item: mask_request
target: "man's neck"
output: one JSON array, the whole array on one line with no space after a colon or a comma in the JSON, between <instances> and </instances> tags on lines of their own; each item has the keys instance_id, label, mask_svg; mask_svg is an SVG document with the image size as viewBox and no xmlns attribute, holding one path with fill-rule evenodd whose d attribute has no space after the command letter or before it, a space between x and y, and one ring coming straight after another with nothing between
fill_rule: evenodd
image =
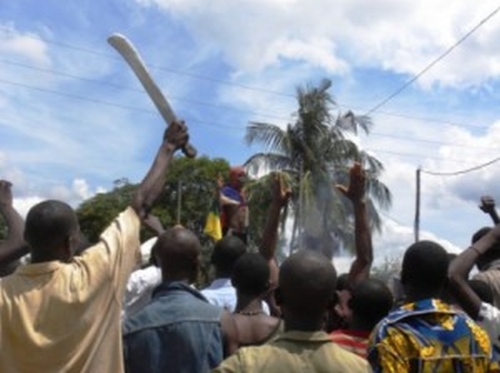
<instances>
[{"instance_id":1,"label":"man's neck","mask_svg":"<svg viewBox=\"0 0 500 373\"><path fill-rule=\"evenodd\" d=\"M442 293L442 289L441 288L437 289L433 289L435 290L431 292L429 291L422 291L419 289L411 288L407 288L405 289L406 299L405 303L410 303L417 302L421 301L425 299L435 298L439 298L441 293Z\"/></svg>"},{"instance_id":2,"label":"man's neck","mask_svg":"<svg viewBox=\"0 0 500 373\"><path fill-rule=\"evenodd\" d=\"M253 296L242 295L238 293L237 296L237 304L235 310L236 313L243 310L248 311L263 311L261 299L257 297Z\"/></svg>"},{"instance_id":3,"label":"man's neck","mask_svg":"<svg viewBox=\"0 0 500 373\"><path fill-rule=\"evenodd\" d=\"M56 255L44 255L37 252L36 251L32 251L30 257L30 262L34 264L37 263L41 263L55 261L65 261L60 257Z\"/></svg>"},{"instance_id":4,"label":"man's neck","mask_svg":"<svg viewBox=\"0 0 500 373\"><path fill-rule=\"evenodd\" d=\"M294 317L292 316L288 317L285 315L284 317L285 331L290 331L294 330L295 331L312 332L321 331L323 328L323 318L307 318L307 319L300 317Z\"/></svg>"}]
</instances>

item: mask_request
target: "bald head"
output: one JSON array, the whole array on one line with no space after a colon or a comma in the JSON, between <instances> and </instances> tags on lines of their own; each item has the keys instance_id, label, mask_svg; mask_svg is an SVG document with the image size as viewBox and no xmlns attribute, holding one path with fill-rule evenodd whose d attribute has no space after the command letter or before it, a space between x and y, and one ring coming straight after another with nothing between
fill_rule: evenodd
<instances>
[{"instance_id":1,"label":"bald head","mask_svg":"<svg viewBox=\"0 0 500 373\"><path fill-rule=\"evenodd\" d=\"M26 219L24 236L25 240L30 246L35 261L58 260L68 261L72 257L78 243L78 238L79 227L77 218L73 209L68 205L60 201L53 200L49 200L40 203L32 207L29 212Z\"/></svg>"},{"instance_id":2,"label":"bald head","mask_svg":"<svg viewBox=\"0 0 500 373\"><path fill-rule=\"evenodd\" d=\"M336 273L333 266L326 257L319 253L308 250L302 250L292 255L284 261L280 269L279 282L279 286L283 310L286 316L287 311L297 317L312 318L321 317L325 311L330 301L334 299L336 280Z\"/></svg>"},{"instance_id":3,"label":"bald head","mask_svg":"<svg viewBox=\"0 0 500 373\"><path fill-rule=\"evenodd\" d=\"M181 227L175 227L165 230L159 237L153 249L157 260L162 270L163 277L164 281L179 281L186 280L190 282L194 281L197 275L199 263L199 257L201 250L201 246L197 237L191 231Z\"/></svg>"}]
</instances>

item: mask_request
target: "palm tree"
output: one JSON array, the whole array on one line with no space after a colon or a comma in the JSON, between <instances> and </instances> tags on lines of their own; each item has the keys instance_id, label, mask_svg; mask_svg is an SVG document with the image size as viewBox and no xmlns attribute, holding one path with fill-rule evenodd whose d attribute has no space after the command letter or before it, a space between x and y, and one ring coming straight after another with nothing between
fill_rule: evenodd
<instances>
[{"instance_id":1,"label":"palm tree","mask_svg":"<svg viewBox=\"0 0 500 373\"><path fill-rule=\"evenodd\" d=\"M292 250L298 247L306 247L320 250L330 258L341 246L348 250L353 250L353 211L349 203L333 188L332 184L347 182L349 166L355 161L361 162L367 173L367 198L370 221L373 229L381 229L381 220L377 208L388 209L391 203L391 192L379 179L384 169L382 163L371 155L360 149L352 139L360 131L368 134L373 122L366 116L358 116L350 111L341 113L328 90L332 83L328 80L323 80L318 87L309 86L297 88L298 111L293 115L294 122L283 128L275 124L259 122L251 122L247 127L245 139L249 145L256 144L264 145L265 150L250 157L245 164L251 174L262 170L279 171L286 173L291 181L294 191L291 211L293 215Z\"/></svg>"}]
</instances>

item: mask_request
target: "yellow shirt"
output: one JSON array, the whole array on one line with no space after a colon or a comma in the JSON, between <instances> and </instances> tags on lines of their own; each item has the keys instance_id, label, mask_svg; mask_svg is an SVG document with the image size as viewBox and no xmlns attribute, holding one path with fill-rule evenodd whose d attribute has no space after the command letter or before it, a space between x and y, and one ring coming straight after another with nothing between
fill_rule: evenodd
<instances>
[{"instance_id":1,"label":"yellow shirt","mask_svg":"<svg viewBox=\"0 0 500 373\"><path fill-rule=\"evenodd\" d=\"M248 347L239 349L236 354L223 361L221 365L213 371L214 373L253 372L280 373L284 372L291 373L325 372L334 373L344 373L371 372L367 361L343 349L332 342L328 334L321 332L308 332L290 331L284 333L271 343L256 347Z\"/></svg>"},{"instance_id":2,"label":"yellow shirt","mask_svg":"<svg viewBox=\"0 0 500 373\"><path fill-rule=\"evenodd\" d=\"M0 281L0 373L63 373L105 372L116 373L123 372L123 365L120 318L121 304L127 279L139 259L139 233L140 221L134 210L129 207L103 233L99 242L68 264L57 261L24 265L18 268L16 272Z\"/></svg>"}]
</instances>

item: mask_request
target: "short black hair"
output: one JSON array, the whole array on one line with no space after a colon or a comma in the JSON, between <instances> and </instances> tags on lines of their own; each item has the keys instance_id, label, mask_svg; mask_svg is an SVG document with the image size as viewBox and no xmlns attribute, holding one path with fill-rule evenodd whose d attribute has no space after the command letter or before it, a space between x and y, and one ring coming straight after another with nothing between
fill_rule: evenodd
<instances>
[{"instance_id":1,"label":"short black hair","mask_svg":"<svg viewBox=\"0 0 500 373\"><path fill-rule=\"evenodd\" d=\"M230 235L223 238L216 243L211 257L211 261L219 275L222 275L226 277L231 277L235 263L246 251L246 246L242 240L235 236Z\"/></svg>"},{"instance_id":2,"label":"short black hair","mask_svg":"<svg viewBox=\"0 0 500 373\"><path fill-rule=\"evenodd\" d=\"M443 247L435 242L423 240L425 241L419 241L411 245L405 252L402 264L401 280L404 287L410 286L414 289L420 292L429 294L429 296L439 297L441 292L446 284L449 259L447 253Z\"/></svg>"},{"instance_id":3,"label":"short black hair","mask_svg":"<svg viewBox=\"0 0 500 373\"><path fill-rule=\"evenodd\" d=\"M500 244L497 243L485 253L481 254L476 260L476 264L479 270L484 270L492 261L500 259ZM473 244L480 240L484 236L491 231L492 227L483 227L475 232L472 237L471 242Z\"/></svg>"},{"instance_id":4,"label":"short black hair","mask_svg":"<svg viewBox=\"0 0 500 373\"><path fill-rule=\"evenodd\" d=\"M325 255L310 250L301 250L289 256L283 263L280 268L279 279L279 297L283 306L297 317L308 319L323 316L327 308L331 305L335 298L336 276L335 268Z\"/></svg>"},{"instance_id":5,"label":"short black hair","mask_svg":"<svg viewBox=\"0 0 500 373\"><path fill-rule=\"evenodd\" d=\"M55 200L47 200L36 205L31 208L26 218L24 236L25 241L29 244L32 249L51 249L63 243L66 238L77 231L79 228L77 217L73 209L67 204L63 202Z\"/></svg>"},{"instance_id":6,"label":"short black hair","mask_svg":"<svg viewBox=\"0 0 500 373\"><path fill-rule=\"evenodd\" d=\"M269 288L270 270L267 262L259 253L244 253L237 261L234 267L232 278L233 286L242 294L253 296L258 296L264 294Z\"/></svg>"},{"instance_id":7,"label":"short black hair","mask_svg":"<svg viewBox=\"0 0 500 373\"><path fill-rule=\"evenodd\" d=\"M351 297L348 303L349 307L352 311L354 317L363 320L364 324L368 326L370 330L374 328L378 322L388 315L388 314L393 307L394 301L393 296L389 288L383 281L373 278L369 278L357 283L353 288L351 292Z\"/></svg>"}]
</instances>

